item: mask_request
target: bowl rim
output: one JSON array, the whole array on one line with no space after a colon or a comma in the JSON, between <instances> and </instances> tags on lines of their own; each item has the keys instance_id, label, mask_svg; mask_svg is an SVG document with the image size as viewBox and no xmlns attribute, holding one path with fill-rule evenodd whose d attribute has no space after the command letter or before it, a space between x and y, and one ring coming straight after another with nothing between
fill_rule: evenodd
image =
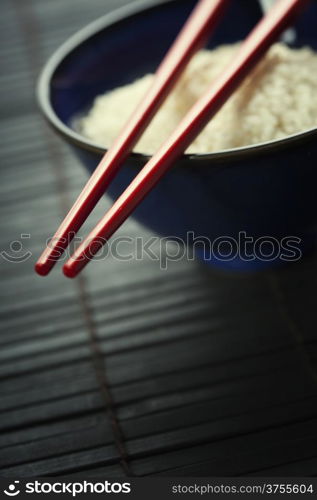
<instances>
[{"instance_id":1,"label":"bowl rim","mask_svg":"<svg viewBox=\"0 0 317 500\"><path fill-rule=\"evenodd\" d=\"M36 91L37 100L44 116L52 127L69 142L87 151L103 155L107 152L107 148L95 143L77 132L68 126L59 118L52 105L50 95L51 79L61 63L77 48L99 32L127 18L140 14L144 11L150 10L165 4L175 3L179 0L138 0L131 4L122 6L93 21L70 36L50 57L44 66L39 76ZM289 146L304 142L317 135L317 126L279 139L244 146L206 153L187 153L182 156L182 160L194 159L195 161L222 162L235 158L240 158L284 149ZM130 158L143 163L149 160L151 155L138 152L130 152Z\"/></svg>"}]
</instances>

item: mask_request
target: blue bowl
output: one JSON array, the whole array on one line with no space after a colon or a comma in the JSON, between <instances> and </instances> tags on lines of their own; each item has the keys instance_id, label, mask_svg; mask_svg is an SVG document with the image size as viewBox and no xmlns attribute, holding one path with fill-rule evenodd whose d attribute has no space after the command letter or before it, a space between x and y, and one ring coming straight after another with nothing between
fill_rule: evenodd
<instances>
[{"instance_id":1,"label":"blue bowl","mask_svg":"<svg viewBox=\"0 0 317 500\"><path fill-rule=\"evenodd\" d=\"M221 267L239 269L257 269L274 266L298 259L313 248L316 240L317 128L284 139L210 154L184 155L146 198L134 214L135 218L161 235L182 239L194 245L198 254L207 262ZM143 2L123 8L94 22L69 39L49 60L41 75L38 88L39 101L44 114L54 128L72 146L89 170L93 171L105 151L103 147L83 137L72 128L72 118L89 108L95 96L154 71L194 6L194 0ZM209 47L244 39L261 16L261 9L255 0L232 2L227 14L210 42ZM310 45L317 50L317 2L312 2L297 23L297 46ZM115 200L149 158L146 155L132 153L107 191ZM197 244L201 237L203 245Z\"/></svg>"}]
</instances>

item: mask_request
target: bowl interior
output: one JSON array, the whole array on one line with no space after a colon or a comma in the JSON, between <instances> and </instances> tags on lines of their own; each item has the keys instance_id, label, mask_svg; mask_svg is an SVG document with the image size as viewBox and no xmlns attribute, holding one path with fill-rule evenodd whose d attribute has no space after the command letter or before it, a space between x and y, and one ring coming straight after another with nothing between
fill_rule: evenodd
<instances>
[{"instance_id":1,"label":"bowl interior","mask_svg":"<svg viewBox=\"0 0 317 500\"><path fill-rule=\"evenodd\" d=\"M62 47L50 75L49 94L50 103L58 118L66 125L71 127L74 116L79 115L89 108L96 96L116 87L128 83L145 74L155 70L195 4L194 0L177 1L173 0L156 4L142 4L142 8L134 8L134 13L131 8L123 9L113 18L106 16L104 22L99 20L98 24L93 23ZM244 39L261 16L261 10L256 0L239 0L239 2L231 2L229 10L210 40L209 48L224 43L229 43ZM297 22L297 45L309 45L317 48L316 22L317 18L317 2L314 1Z\"/></svg>"}]
</instances>

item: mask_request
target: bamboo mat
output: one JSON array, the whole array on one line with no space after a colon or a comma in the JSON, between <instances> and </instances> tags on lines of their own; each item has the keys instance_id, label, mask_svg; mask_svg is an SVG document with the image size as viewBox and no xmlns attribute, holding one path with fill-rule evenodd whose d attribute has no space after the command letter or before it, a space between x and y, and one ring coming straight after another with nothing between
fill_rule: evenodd
<instances>
[{"instance_id":1,"label":"bamboo mat","mask_svg":"<svg viewBox=\"0 0 317 500\"><path fill-rule=\"evenodd\" d=\"M5 477L76 475L117 477L159 474L180 476L219 475L317 475L317 394L316 291L317 258L310 258L288 269L256 275L231 275L208 270L200 265L183 261L170 264L167 271L160 271L158 263L149 260L120 262L110 258L105 263L93 262L78 280L65 280L59 269L44 280L33 273L33 265L46 239L52 232L85 181L86 173L73 155L48 129L39 115L34 98L34 83L44 61L62 41L85 24L124 2L116 0L24 0L2 0L1 53L1 171L0 186L1 248L7 250L11 241L20 240L33 257L23 263L11 263L0 258L1 285L0 296L1 333L0 340L1 415L0 420L0 476ZM122 227L120 235L150 235L132 219ZM92 226L110 203L105 199L87 225Z\"/></svg>"}]
</instances>

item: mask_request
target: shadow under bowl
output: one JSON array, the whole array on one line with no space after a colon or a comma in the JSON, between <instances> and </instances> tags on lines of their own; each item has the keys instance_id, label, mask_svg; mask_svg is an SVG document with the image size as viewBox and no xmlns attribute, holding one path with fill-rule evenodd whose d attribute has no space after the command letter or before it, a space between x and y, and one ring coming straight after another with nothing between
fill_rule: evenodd
<instances>
[{"instance_id":1,"label":"shadow under bowl","mask_svg":"<svg viewBox=\"0 0 317 500\"><path fill-rule=\"evenodd\" d=\"M205 261L219 267L245 270L266 268L296 260L315 247L317 221L316 198L317 172L317 128L281 140L210 154L184 155L165 176L134 212L134 217L157 233L195 245L196 253ZM96 96L155 70L195 4L193 0L169 0L156 2L138 2L114 12L92 23L69 39L50 59L44 68L39 81L38 94L41 109L52 126L72 146L91 173L107 149L81 136L72 127L74 118L89 108ZM209 44L209 48L225 43L232 43L244 38L261 16L260 6L253 0L233 2ZM117 198L147 161L149 156L132 153L108 189L108 193L113 199ZM317 49L317 2L312 2L296 24L297 46L308 45ZM200 238L205 245L197 245Z\"/></svg>"}]
</instances>

